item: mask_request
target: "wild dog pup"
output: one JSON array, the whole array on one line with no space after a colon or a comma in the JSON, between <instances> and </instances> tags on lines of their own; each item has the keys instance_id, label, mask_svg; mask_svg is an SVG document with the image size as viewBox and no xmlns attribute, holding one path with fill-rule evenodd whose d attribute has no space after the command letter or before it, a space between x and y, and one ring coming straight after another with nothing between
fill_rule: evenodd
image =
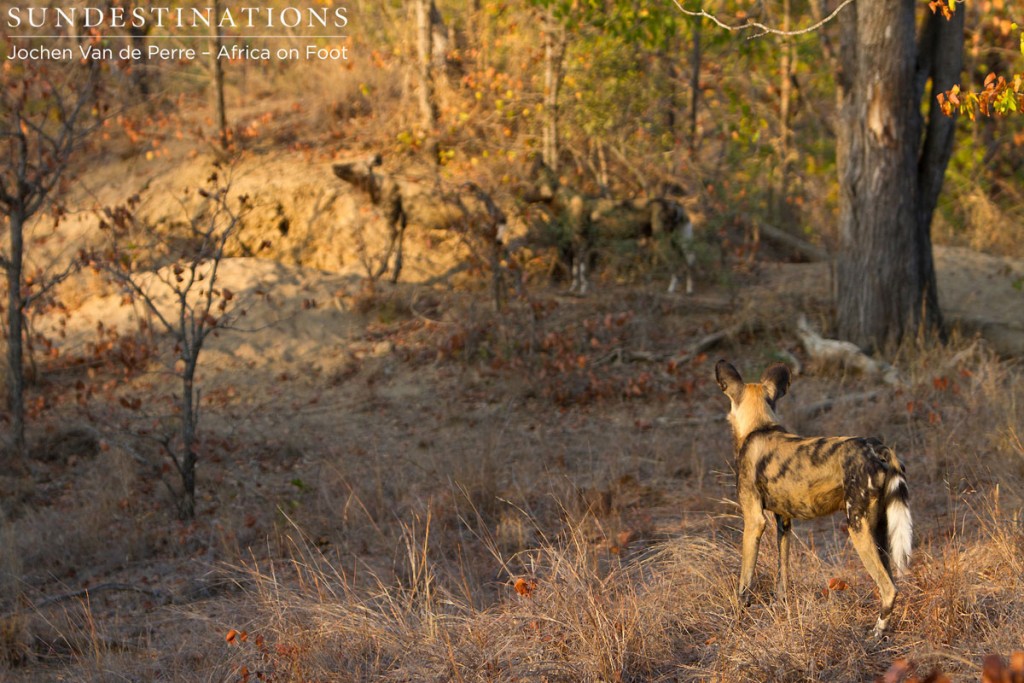
<instances>
[{"instance_id":1,"label":"wild dog pup","mask_svg":"<svg viewBox=\"0 0 1024 683\"><path fill-rule=\"evenodd\" d=\"M876 438L850 437L802 437L788 432L780 423L774 408L790 386L790 371L783 363L768 367L758 383L745 384L735 367L722 359L715 366L716 381L731 402L729 417L734 439L737 479L737 497L744 521L739 596L748 601L761 537L766 525L765 511L775 513L779 551L777 590L786 591L792 519L815 519L845 508L850 537L861 560L880 590L881 610L872 635L878 638L887 627L897 594L891 570L901 571L908 565L912 540L912 524L904 466L893 451Z\"/></svg>"}]
</instances>

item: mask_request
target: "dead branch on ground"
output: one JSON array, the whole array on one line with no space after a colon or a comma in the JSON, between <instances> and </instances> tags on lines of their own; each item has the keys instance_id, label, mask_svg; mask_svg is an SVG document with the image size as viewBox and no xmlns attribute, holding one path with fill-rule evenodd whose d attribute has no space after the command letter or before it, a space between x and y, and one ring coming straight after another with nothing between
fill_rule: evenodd
<instances>
[{"instance_id":1,"label":"dead branch on ground","mask_svg":"<svg viewBox=\"0 0 1024 683\"><path fill-rule=\"evenodd\" d=\"M824 338L811 328L805 317L801 315L797 323L797 334L808 355L814 360L826 365L835 365L858 370L868 376L877 377L890 386L901 386L903 382L895 368L887 363L870 358L856 345L847 341Z\"/></svg>"}]
</instances>

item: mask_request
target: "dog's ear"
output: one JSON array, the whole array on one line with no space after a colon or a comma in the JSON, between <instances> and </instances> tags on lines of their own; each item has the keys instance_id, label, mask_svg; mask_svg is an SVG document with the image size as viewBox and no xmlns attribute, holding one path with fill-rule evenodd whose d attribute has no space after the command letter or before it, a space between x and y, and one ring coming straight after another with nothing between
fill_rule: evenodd
<instances>
[{"instance_id":1,"label":"dog's ear","mask_svg":"<svg viewBox=\"0 0 1024 683\"><path fill-rule=\"evenodd\" d=\"M776 363L766 369L761 379L761 383L765 386L769 400L773 406L782 397L786 394L790 385L791 377L790 371L788 367L781 363Z\"/></svg>"},{"instance_id":2,"label":"dog's ear","mask_svg":"<svg viewBox=\"0 0 1024 683\"><path fill-rule=\"evenodd\" d=\"M745 385L739 373L734 366L724 360L720 360L716 363L715 370L715 374L716 380L722 391L730 398L733 403L738 403Z\"/></svg>"}]
</instances>

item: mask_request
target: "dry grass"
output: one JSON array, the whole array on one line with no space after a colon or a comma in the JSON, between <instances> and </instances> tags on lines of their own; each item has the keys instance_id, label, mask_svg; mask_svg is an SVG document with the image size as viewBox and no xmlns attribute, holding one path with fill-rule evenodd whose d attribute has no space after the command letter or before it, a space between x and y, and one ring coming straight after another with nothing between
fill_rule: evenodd
<instances>
[{"instance_id":1,"label":"dry grass","mask_svg":"<svg viewBox=\"0 0 1024 683\"><path fill-rule=\"evenodd\" d=\"M684 535L628 560L598 552L582 527L569 528L561 540L545 542L514 560L523 568L517 572L494 554L506 578L498 601L483 607L461 591L460 577L439 574L429 558L427 529L405 535L405 556L411 569L405 583L376 579L368 588L355 588L356 580L307 547L295 547L292 560L281 566L250 567L252 608L257 612L247 642L234 648L227 670L263 671L282 680L316 680L341 676L355 680L550 680L554 681L727 680L864 680L885 670L889 661L905 657L969 676L976 675L984 653L1017 649L1022 635L1020 585L1022 551L1019 523L999 518L975 519L984 529L972 543L949 538L939 546L920 547L912 575L903 582L899 621L889 643L865 642L867 627L873 620L876 600L850 552L841 564L801 559L802 569L786 600L771 600L766 593L750 609L741 609L733 593L736 547L731 539ZM826 590L833 573L850 578L851 589Z\"/></svg>"},{"instance_id":2,"label":"dry grass","mask_svg":"<svg viewBox=\"0 0 1024 683\"><path fill-rule=\"evenodd\" d=\"M233 627L247 634L221 646L224 657L203 661L206 680L230 680L246 671L276 680L860 680L882 673L893 659L906 658L970 677L976 676L984 653L1018 648L1024 633L1020 578L1024 553L1017 479L1007 477L1023 455L1014 443L1019 398L1013 367L976 350L922 351L904 364L912 383L903 396L827 418L860 428L881 428L904 446L911 473L919 537L912 573L905 579L891 640L875 645L864 640L876 606L871 587L853 553L832 524L798 526L797 577L786 600L771 597L775 549L769 541L762 553L755 605L741 610L734 596L739 521L732 515L680 510L690 522L654 524L645 534L631 535L622 523L631 513L621 463L602 472L568 474L576 485L531 496L504 476L516 450L499 428L483 427L485 448L444 451L452 472L460 470L459 457L475 462L446 490L425 494L409 475L384 465L386 446L374 459L378 471L354 484L334 465L317 476L317 504L307 517L337 541L333 549L285 519L275 552L220 571L246 589L228 600L233 618L219 622L221 638ZM704 492L688 481L681 486L704 500L731 495L727 481L709 481ZM959 391L936 380L943 361L955 362ZM674 499L671 483L657 474L645 476L647 485ZM899 417L896 408L909 402L925 402L940 418L904 407ZM814 390L830 390L838 380L802 378ZM973 443L971 454L957 458L949 450L951 444ZM607 493L587 498L592 480L604 481ZM828 590L830 578L848 581L848 590ZM714 441L721 424L693 437ZM522 483L545 486L538 471ZM439 464L426 459L420 474ZM662 433L677 446L686 440ZM96 671L112 665L89 663ZM717 447L709 461L724 455Z\"/></svg>"},{"instance_id":3,"label":"dry grass","mask_svg":"<svg viewBox=\"0 0 1024 683\"><path fill-rule=\"evenodd\" d=\"M797 525L790 594L773 595L776 553L770 530L763 545L750 608L741 608L734 596L740 535L722 399L711 378L712 357L668 369L645 363L600 362L612 347L674 353L679 339L700 337L710 317L637 290L549 306L534 320L533 307L508 313L505 325L473 295L441 297L431 304L433 324L424 324L398 291L361 309L372 342L390 351L363 358L328 383L292 380L262 406L207 405L204 419L212 444L233 434L230 450L203 447L200 515L194 524L177 523L144 452L128 452L126 436L92 455L57 454L38 462L30 490L4 480L7 516L2 528L0 652L13 682L61 676L82 680L239 680L262 672L267 680L664 681L862 680L882 674L898 659L976 679L985 653L1014 651L1024 639L1024 569L1022 403L1019 367L988 352L980 342L956 340L946 348L906 347L895 354L905 387L792 424L805 433L875 433L895 445L908 465L918 541L888 641L864 641L878 606L873 587L835 518ZM821 399L872 387L868 379L817 369L796 378L783 415ZM752 372L793 342L779 319L718 349ZM560 355L588 360L590 387L606 387L565 402L554 389L584 377ZM76 588L113 583L123 587L72 596ZM116 408L92 405L92 414L114 421Z\"/></svg>"}]
</instances>

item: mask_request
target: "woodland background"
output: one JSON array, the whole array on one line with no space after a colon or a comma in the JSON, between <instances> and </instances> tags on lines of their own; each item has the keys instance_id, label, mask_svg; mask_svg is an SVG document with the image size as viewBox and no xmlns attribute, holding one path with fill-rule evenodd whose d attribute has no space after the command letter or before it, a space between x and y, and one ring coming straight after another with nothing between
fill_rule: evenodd
<instances>
[{"instance_id":1,"label":"woodland background","mask_svg":"<svg viewBox=\"0 0 1024 683\"><path fill-rule=\"evenodd\" d=\"M872 374L809 354L799 322L836 337L836 260L842 256L839 228L837 55L847 35L838 19L796 36L725 30L659 2L348 2L346 40L312 42L349 48L347 61L4 61L4 296L5 356L23 358L0 373L7 398L0 487L0 679L14 681L645 680L907 680L940 670L960 680L1002 680L1001 661L1024 643L1024 428L1019 359L1024 311L1024 117L962 115L931 228L947 341L910 333L876 349L893 371ZM712 378L715 359L729 357L749 378L781 359L797 374L781 410L788 427L807 433L880 435L907 462L918 540L887 641L866 642L878 600L838 517L795 525L797 575L785 600L773 595L775 543L763 543L751 608L735 598L740 529L725 400ZM695 224L695 294L667 294L664 286L680 264L658 258L650 239L601 242L588 296L568 296L565 222L527 202L537 157L556 162L561 184L585 195L629 199L672 194ZM993 73L1010 81L1021 71L1020 2L975 0L955 6L964 21L962 92L985 93ZM448 207L440 223L410 212L397 283L381 268L395 257L389 215L364 191L335 178L331 164L378 155L408 202ZM794 0L748 3L726 0L704 8L730 26L752 21L793 31L818 23L838 5ZM173 36L100 30L68 39L93 45L176 44ZM496 253L494 216L468 199L466 182L484 191L508 220ZM246 43L229 29L209 42ZM935 9L916 4L919 28Z\"/></svg>"}]
</instances>

